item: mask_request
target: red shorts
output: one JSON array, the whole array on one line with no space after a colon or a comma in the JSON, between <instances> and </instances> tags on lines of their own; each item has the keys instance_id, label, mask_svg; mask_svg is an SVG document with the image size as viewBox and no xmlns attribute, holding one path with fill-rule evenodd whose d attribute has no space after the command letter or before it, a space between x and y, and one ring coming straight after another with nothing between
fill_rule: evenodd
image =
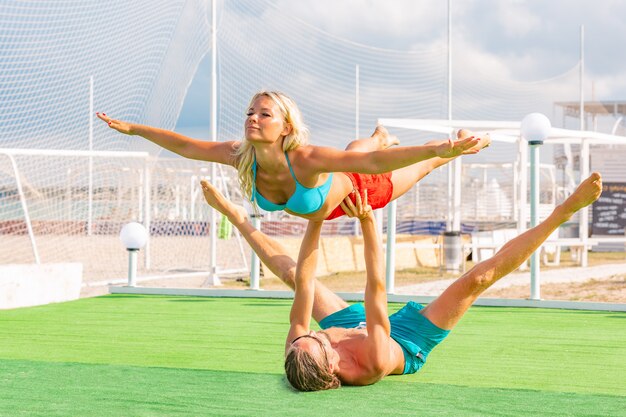
<instances>
[{"instance_id":1,"label":"red shorts","mask_svg":"<svg viewBox=\"0 0 626 417\"><path fill-rule=\"evenodd\" d=\"M385 207L391 200L393 192L393 184L391 180L392 172L381 174L371 174L345 173L351 180L355 189L358 190L362 198L364 190L367 190L368 196L368 204L374 209ZM338 205L325 220L329 220L337 218L345 214L340 205ZM350 194L351 201L355 202L355 194Z\"/></svg>"}]
</instances>

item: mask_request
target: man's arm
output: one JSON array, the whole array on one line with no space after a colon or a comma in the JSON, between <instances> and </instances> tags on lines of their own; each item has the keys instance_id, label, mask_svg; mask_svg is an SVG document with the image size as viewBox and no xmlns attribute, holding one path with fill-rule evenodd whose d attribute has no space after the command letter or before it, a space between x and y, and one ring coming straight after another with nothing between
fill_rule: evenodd
<instances>
[{"instance_id":1,"label":"man's arm","mask_svg":"<svg viewBox=\"0 0 626 417\"><path fill-rule=\"evenodd\" d=\"M315 288L315 277L318 255L320 234L322 225L322 221L309 221L301 246L296 270L294 298L290 314L290 329L287 337L285 349L287 351L293 340L302 335L309 333L314 300Z\"/></svg>"},{"instance_id":2,"label":"man's arm","mask_svg":"<svg viewBox=\"0 0 626 417\"><path fill-rule=\"evenodd\" d=\"M370 361L369 366L381 373L387 371L391 363L390 334L390 324L387 309L387 296L383 273L383 261L382 252L374 218L371 208L367 203L367 194L365 190L363 203L359 194L356 195L356 208L348 197L342 204L345 212L351 217L358 217L361 221L364 243L364 253L367 275L365 294L365 300L366 322L368 334L367 342L370 349Z\"/></svg>"}]
</instances>

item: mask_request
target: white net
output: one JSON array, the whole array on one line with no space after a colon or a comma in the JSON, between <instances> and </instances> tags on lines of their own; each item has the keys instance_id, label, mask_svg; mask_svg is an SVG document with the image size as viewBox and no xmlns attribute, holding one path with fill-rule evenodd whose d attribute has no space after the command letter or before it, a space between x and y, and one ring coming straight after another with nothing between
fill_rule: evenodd
<instances>
[{"instance_id":1,"label":"white net","mask_svg":"<svg viewBox=\"0 0 626 417\"><path fill-rule=\"evenodd\" d=\"M339 38L307 23L306 16L293 16L273 2L243 1L236 3L225 3L220 13L219 38L220 103L219 136L224 140L240 137L243 112L252 94L261 88L276 89L286 92L297 101L311 129L312 144L344 148L355 136L368 137L379 118L447 119L447 51L445 38L430 44L415 44L408 50L400 51L370 47ZM536 82L523 82L513 79L504 68L485 68L493 63L475 56L466 56L462 39L454 39L452 112L455 119L504 120L521 120L527 113L539 111L558 118L562 114L552 105L555 101L576 99L578 92L578 65L552 79ZM495 142L484 154L464 158L462 193L462 232L467 233L516 229L518 221L514 172L518 170L519 158L516 144ZM398 201L397 209L399 241L427 240L436 242L445 229L448 210L446 168L440 168L430 174ZM359 239L351 237L357 230L351 221L344 218L325 223L326 248L320 266L320 274L363 268L357 256L343 256L359 250ZM268 215L262 229L291 243L303 234L304 222L300 219L281 213ZM439 261L437 249L430 248L430 255L422 257L413 252L397 253L398 268L426 265L435 266ZM542 213L550 211L556 201L547 198L555 184L551 155L544 155ZM398 135L404 145L417 144L440 136L402 129L392 129L391 133Z\"/></svg>"},{"instance_id":2,"label":"white net","mask_svg":"<svg viewBox=\"0 0 626 417\"><path fill-rule=\"evenodd\" d=\"M90 92L90 77L94 80L94 111L111 111L120 119L145 122L168 128L174 127L188 86L201 59L209 48L206 2L175 1L161 2L139 1L113 1L106 4L92 2L4 1L0 7L2 46L0 50L3 100L0 105L1 147L89 150ZM93 150L156 150L145 142L129 140L98 125L94 133Z\"/></svg>"},{"instance_id":3,"label":"white net","mask_svg":"<svg viewBox=\"0 0 626 417\"><path fill-rule=\"evenodd\" d=\"M124 278L127 268L126 256L117 236L123 223L138 220L149 226L152 237L149 250L141 252L140 274L155 275L185 271L205 271L209 269L208 242L203 233L207 228L207 209L198 199L197 181L207 175L206 164L155 159L161 150L149 142L117 134L95 118L95 111L114 113L116 118L174 129L188 88L202 59L210 49L210 4L205 1L173 1L53 2L43 1L5 1L0 4L0 85L0 237L3 249L0 263L59 262L82 262L86 282ZM105 152L145 151L145 155L127 156ZM229 268L226 256L222 265Z\"/></svg>"},{"instance_id":4,"label":"white net","mask_svg":"<svg viewBox=\"0 0 626 417\"><path fill-rule=\"evenodd\" d=\"M84 265L84 277L87 282L115 281L126 275L127 263L118 235L123 225L130 221L140 221L148 227L151 236L148 247L140 253L140 273L145 276L175 276L186 273L206 273L210 268L209 254L210 242L207 236L210 226L208 211L198 185L201 178L209 178L207 164L180 159L160 159L156 161L146 152L77 152L15 149L0 151L0 199L2 203L2 217L0 221L0 233L4 247L11 248L0 253L0 264L40 262L44 263L79 262ZM249 254L234 234L221 240L216 250L221 270L240 270L246 267ZM234 170L222 171L218 181L222 189L229 194L238 189L234 184ZM242 201L240 196L231 194L232 199ZM93 180L90 186L90 170Z\"/></svg>"},{"instance_id":5,"label":"white net","mask_svg":"<svg viewBox=\"0 0 626 417\"><path fill-rule=\"evenodd\" d=\"M140 263L148 275L209 270L208 214L196 182L208 175L207 164L187 160L155 158L160 149L147 141L118 134L98 121L89 135L94 111L107 111L116 118L174 129L188 88L201 61L210 49L210 9L208 1L115 1L105 4L89 2L55 2L43 1L4 1L0 6L0 84L0 148L114 151L147 151L151 158L14 155L18 173L23 177L26 206L20 201L14 165L9 157L0 153L0 238L17 249L0 255L0 263L32 262L34 252L26 228L24 207L28 206L42 262L82 260L87 280L124 276L126 260L116 241L119 225L132 220L149 221L153 240ZM218 140L240 139L245 109L252 94L261 89L279 89L296 99L310 128L313 144L343 148L354 138L370 136L379 118L445 119L448 114L446 37L429 44L416 43L403 50L381 49L340 38L306 22L305 16L291 15L275 0L243 0L235 2L218 2ZM578 65L548 80L522 83L487 59L466 55L463 40L454 38L452 113L455 119L519 120L528 113L538 111L552 116L553 124L566 117L554 102L578 99ZM513 144L495 143L482 154L463 158L462 228L464 232L509 229L516 223L514 167L519 157ZM398 239L439 236L447 220L447 171L440 167L398 201ZM323 273L363 268L353 221L341 219L325 224ZM287 243L296 256L305 221L278 212L264 218L261 229ZM553 156L564 152L557 149L543 153L544 202L554 205L566 194L567 181L554 166ZM218 241L218 264L224 269L246 268L250 250L234 237ZM215 181L239 203L241 197L232 170L224 170ZM435 264L436 252L432 256L398 255L398 268ZM418 144L438 136L392 128L404 145ZM445 28L445 1L433 13ZM88 196L90 159L93 163L92 197ZM87 235L86 224L92 223L94 235Z\"/></svg>"}]
</instances>

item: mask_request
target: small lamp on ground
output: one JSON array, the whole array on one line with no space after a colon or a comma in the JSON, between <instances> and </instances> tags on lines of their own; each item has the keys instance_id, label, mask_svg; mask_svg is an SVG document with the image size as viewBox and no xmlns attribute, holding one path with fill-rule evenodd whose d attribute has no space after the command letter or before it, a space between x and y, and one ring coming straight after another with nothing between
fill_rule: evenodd
<instances>
[{"instance_id":1,"label":"small lamp on ground","mask_svg":"<svg viewBox=\"0 0 626 417\"><path fill-rule=\"evenodd\" d=\"M128 251L129 255L128 286L130 287L134 287L136 283L137 263L137 252L146 245L148 238L148 233L146 229L142 224L136 222L132 222L123 226L120 233L120 239Z\"/></svg>"},{"instance_id":2,"label":"small lamp on ground","mask_svg":"<svg viewBox=\"0 0 626 417\"><path fill-rule=\"evenodd\" d=\"M551 124L549 119L544 115L540 113L531 113L524 117L521 123L521 136L527 140L530 148L530 228L535 227L539 221L539 214L540 192L539 171L540 164L539 153L539 147L550 134L551 130ZM540 300L539 254L536 250L531 256L530 262L531 288L530 300Z\"/></svg>"}]
</instances>

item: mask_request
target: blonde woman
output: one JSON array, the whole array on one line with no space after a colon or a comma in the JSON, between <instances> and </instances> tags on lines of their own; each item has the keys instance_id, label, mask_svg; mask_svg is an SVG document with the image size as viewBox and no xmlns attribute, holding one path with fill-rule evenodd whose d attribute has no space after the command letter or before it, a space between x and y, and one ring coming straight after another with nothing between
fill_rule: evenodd
<instances>
[{"instance_id":1,"label":"blonde woman","mask_svg":"<svg viewBox=\"0 0 626 417\"><path fill-rule=\"evenodd\" d=\"M290 314L290 324L285 347L285 368L287 379L294 388L300 391L313 391L337 388L341 385L370 385L389 375L414 373L420 370L431 352L451 331L478 297L501 278L518 268L561 224L567 221L579 210L597 200L602 190L602 182L599 173L592 173L567 200L557 207L542 223L513 239L501 248L495 256L478 264L454 282L438 297L426 306L411 301L397 312L388 317L382 254L370 206L357 195L355 207L349 198L342 203L347 214L359 218L362 226L366 264L366 284L363 303L350 305L314 278L322 221L310 221L301 247L298 265L279 243L256 229L248 221L246 211L225 199L211 184L203 180L202 185L206 201L213 207L228 217L257 253L262 261L294 291L294 298ZM322 330L317 332L310 329L311 316L317 321Z\"/></svg>"},{"instance_id":2,"label":"blonde woman","mask_svg":"<svg viewBox=\"0 0 626 417\"><path fill-rule=\"evenodd\" d=\"M476 138L463 131L459 140L434 141L420 146L410 146L384 149L398 142L390 135L380 126L370 138L353 141L345 151L308 144L308 130L303 122L301 114L295 102L281 92L263 91L254 95L247 110L244 139L240 141L210 142L192 139L175 132L113 119L105 114L96 114L113 129L125 134L142 136L160 146L187 158L224 164L236 167L243 194L263 209L269 211L283 210L290 214L311 220L331 219L344 215L339 203L356 188L362 193L367 189L370 203L373 208L380 208L407 192L415 183L437 167L462 154L473 154L489 144L489 138Z\"/></svg>"}]
</instances>

